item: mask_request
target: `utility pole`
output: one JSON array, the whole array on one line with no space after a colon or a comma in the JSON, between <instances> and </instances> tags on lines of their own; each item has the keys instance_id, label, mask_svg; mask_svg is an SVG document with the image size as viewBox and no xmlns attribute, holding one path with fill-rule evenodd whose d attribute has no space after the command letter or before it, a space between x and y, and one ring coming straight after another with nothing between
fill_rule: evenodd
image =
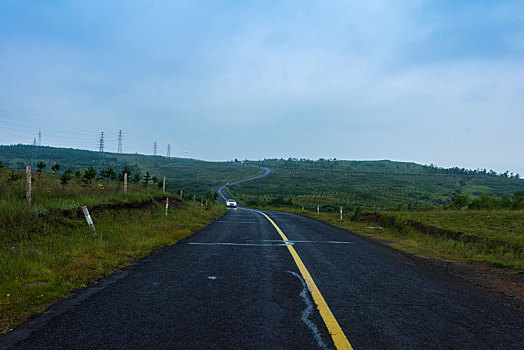
<instances>
[{"instance_id":1,"label":"utility pole","mask_svg":"<svg viewBox=\"0 0 524 350\"><path fill-rule=\"evenodd\" d=\"M41 141L41 137L42 135L40 130L38 133L38 146L41 146L42 145Z\"/></svg>"},{"instance_id":2,"label":"utility pole","mask_svg":"<svg viewBox=\"0 0 524 350\"><path fill-rule=\"evenodd\" d=\"M119 130L118 143L118 151L117 151L120 155L122 152L122 130Z\"/></svg>"},{"instance_id":3,"label":"utility pole","mask_svg":"<svg viewBox=\"0 0 524 350\"><path fill-rule=\"evenodd\" d=\"M102 131L100 135L99 144L99 152L103 153L104 151L104 132Z\"/></svg>"},{"instance_id":4,"label":"utility pole","mask_svg":"<svg viewBox=\"0 0 524 350\"><path fill-rule=\"evenodd\" d=\"M170 144L168 144L167 151L167 156L169 159L170 156L171 148Z\"/></svg>"},{"instance_id":5,"label":"utility pole","mask_svg":"<svg viewBox=\"0 0 524 350\"><path fill-rule=\"evenodd\" d=\"M156 156L157 156L157 143L155 140L153 147L153 155Z\"/></svg>"}]
</instances>

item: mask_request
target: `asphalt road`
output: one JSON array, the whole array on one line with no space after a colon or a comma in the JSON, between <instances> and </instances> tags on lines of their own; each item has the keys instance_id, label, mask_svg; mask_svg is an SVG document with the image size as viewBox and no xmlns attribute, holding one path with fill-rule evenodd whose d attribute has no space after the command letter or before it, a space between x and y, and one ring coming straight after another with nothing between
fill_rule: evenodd
<instances>
[{"instance_id":1,"label":"asphalt road","mask_svg":"<svg viewBox=\"0 0 524 350\"><path fill-rule=\"evenodd\" d=\"M241 207L229 210L220 220L174 245L157 252L117 274L105 279L52 308L50 312L20 327L0 340L0 346L16 349L129 348L192 349L324 349L335 348L325 318L319 312L314 294L309 292L311 283L299 268L291 250L299 257L348 342L356 349L425 348L486 349L522 349L524 344L524 311L502 304L495 296L473 285L458 281L447 271L420 265L415 260L350 233L310 219L286 213L264 212L281 229L281 235L266 216L254 210ZM226 187L220 187L221 196L227 197Z\"/></svg>"}]
</instances>

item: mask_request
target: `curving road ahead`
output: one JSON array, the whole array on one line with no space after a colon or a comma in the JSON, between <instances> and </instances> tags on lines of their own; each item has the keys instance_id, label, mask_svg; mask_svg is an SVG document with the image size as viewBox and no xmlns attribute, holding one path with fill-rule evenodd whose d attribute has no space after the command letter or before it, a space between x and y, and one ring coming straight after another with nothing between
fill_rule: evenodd
<instances>
[{"instance_id":1,"label":"curving road ahead","mask_svg":"<svg viewBox=\"0 0 524 350\"><path fill-rule=\"evenodd\" d=\"M506 306L495 296L468 283L458 281L446 271L418 265L415 261L392 250L347 232L308 218L286 213L262 211L239 207L229 210L221 219L178 243L148 257L141 262L57 305L49 313L21 327L0 340L0 346L16 349L82 348L225 349L329 349L333 348L382 349L398 348L521 349L524 342L524 313L522 309ZM222 198L229 198L224 185L219 190Z\"/></svg>"}]
</instances>

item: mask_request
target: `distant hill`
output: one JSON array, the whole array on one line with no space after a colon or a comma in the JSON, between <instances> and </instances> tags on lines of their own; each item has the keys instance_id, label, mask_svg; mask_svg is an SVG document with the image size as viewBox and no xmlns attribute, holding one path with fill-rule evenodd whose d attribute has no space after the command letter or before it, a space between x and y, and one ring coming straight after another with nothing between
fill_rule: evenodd
<instances>
[{"instance_id":1,"label":"distant hill","mask_svg":"<svg viewBox=\"0 0 524 350\"><path fill-rule=\"evenodd\" d=\"M449 203L453 192L460 194L467 194L471 198L477 197L484 193L495 196L512 195L515 191L524 189L524 182L519 175L499 174L492 171L454 168L446 169L412 163L389 161L358 161L277 159L254 162L248 164L270 167L273 171L268 177L252 182L243 183L232 187L231 192L239 199L248 205L269 206L303 207L315 210L318 204L325 210L335 211L340 207L353 208L360 204L368 208L386 209L393 208L426 208L443 206Z\"/></svg>"},{"instance_id":2,"label":"distant hill","mask_svg":"<svg viewBox=\"0 0 524 350\"><path fill-rule=\"evenodd\" d=\"M36 170L36 164L42 160L47 166L44 171L50 172L52 166L56 161L60 166L60 174L68 169L85 169L92 166L98 171L111 167L119 174L126 165L131 169L131 179L136 174L144 175L146 171L161 179L165 176L167 180L167 189L172 192L182 190L186 193L192 193L198 195L206 194L213 188L222 184L256 175L262 172L259 166L253 165L244 165L240 163L212 162L180 158L169 158L161 156L153 156L134 154L103 153L84 150L59 148L43 146L21 145L0 146L0 159L6 167L17 169L24 169L28 164Z\"/></svg>"}]
</instances>

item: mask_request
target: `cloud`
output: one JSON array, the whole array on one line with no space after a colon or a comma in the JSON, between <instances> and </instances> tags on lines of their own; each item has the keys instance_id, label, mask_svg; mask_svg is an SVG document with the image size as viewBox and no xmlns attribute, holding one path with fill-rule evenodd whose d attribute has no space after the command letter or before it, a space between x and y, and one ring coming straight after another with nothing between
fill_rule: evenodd
<instances>
[{"instance_id":1,"label":"cloud","mask_svg":"<svg viewBox=\"0 0 524 350\"><path fill-rule=\"evenodd\" d=\"M23 4L0 5L0 13L6 13L1 24L0 93L4 102L21 107L29 114L50 120L66 120L93 132L123 129L128 137L129 151L149 152L154 139L163 144L171 143L174 149L188 148L192 156L210 159L279 156L358 158L390 158L459 166L509 168L524 172L517 160L518 136L515 131L523 128L524 69L521 64L524 33L522 3L511 1L489 2L421 1L403 2L383 0L379 1L275 1L263 2L211 1L206 3L157 1L70 3L43 4L26 10ZM233 150L224 146L224 135L232 135L242 146Z\"/></svg>"}]
</instances>

